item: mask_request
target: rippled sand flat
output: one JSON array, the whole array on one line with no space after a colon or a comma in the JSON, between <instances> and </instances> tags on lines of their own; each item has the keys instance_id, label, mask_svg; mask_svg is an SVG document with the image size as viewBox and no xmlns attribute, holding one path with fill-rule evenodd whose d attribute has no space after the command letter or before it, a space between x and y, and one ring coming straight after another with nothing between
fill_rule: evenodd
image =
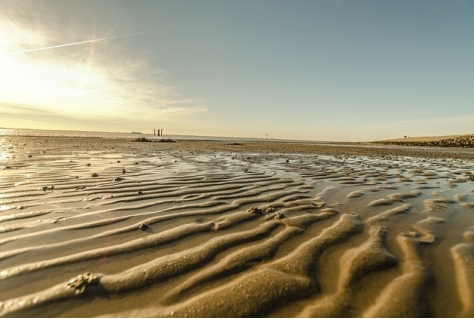
<instances>
[{"instance_id":1,"label":"rippled sand flat","mask_svg":"<svg viewBox=\"0 0 474 319\"><path fill-rule=\"evenodd\" d=\"M175 143L138 143L125 140L86 138L2 137L0 141L0 315L8 317L68 316L177 317L422 317L474 317L474 168L472 151L445 151L415 149L276 143L232 143L205 141L179 141Z\"/></svg>"}]
</instances>

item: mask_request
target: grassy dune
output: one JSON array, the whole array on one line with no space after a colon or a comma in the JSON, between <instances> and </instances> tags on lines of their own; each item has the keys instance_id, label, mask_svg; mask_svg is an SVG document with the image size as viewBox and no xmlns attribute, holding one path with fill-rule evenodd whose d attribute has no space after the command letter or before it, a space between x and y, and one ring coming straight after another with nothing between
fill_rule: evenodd
<instances>
[{"instance_id":1,"label":"grassy dune","mask_svg":"<svg viewBox=\"0 0 474 319\"><path fill-rule=\"evenodd\" d=\"M426 146L449 147L474 147L474 134L467 135L462 135L440 136L413 137L400 138L378 141L374 142L378 144L391 145L418 146Z\"/></svg>"}]
</instances>

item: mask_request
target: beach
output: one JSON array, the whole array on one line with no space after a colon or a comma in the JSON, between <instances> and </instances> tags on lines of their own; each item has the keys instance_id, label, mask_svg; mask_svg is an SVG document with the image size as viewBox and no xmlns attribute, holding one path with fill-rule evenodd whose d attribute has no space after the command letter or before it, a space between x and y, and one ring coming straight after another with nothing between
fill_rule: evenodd
<instances>
[{"instance_id":1,"label":"beach","mask_svg":"<svg viewBox=\"0 0 474 319\"><path fill-rule=\"evenodd\" d=\"M351 143L327 143L264 141L163 140L156 138L138 142L132 139L88 137L2 136L0 143L0 315L6 317L345 317L474 317L474 149Z\"/></svg>"}]
</instances>

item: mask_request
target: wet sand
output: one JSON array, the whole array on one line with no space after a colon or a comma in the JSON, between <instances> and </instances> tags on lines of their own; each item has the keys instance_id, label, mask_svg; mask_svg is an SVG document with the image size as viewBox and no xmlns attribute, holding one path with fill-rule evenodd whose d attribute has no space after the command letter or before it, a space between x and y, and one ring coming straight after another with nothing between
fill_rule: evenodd
<instances>
[{"instance_id":1,"label":"wet sand","mask_svg":"<svg viewBox=\"0 0 474 319\"><path fill-rule=\"evenodd\" d=\"M175 143L137 142L122 139L41 137L1 137L0 145L0 315L8 317L68 316L177 317L469 317L474 316L474 149L300 143L260 142L179 141Z\"/></svg>"}]
</instances>

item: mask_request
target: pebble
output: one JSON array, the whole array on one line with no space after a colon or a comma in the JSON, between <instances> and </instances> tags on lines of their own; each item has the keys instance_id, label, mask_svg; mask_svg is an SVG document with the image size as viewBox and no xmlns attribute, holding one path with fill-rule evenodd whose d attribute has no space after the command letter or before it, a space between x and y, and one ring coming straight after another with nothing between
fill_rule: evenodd
<instances>
[{"instance_id":1,"label":"pebble","mask_svg":"<svg viewBox=\"0 0 474 319\"><path fill-rule=\"evenodd\" d=\"M247 210L249 213L256 214L261 214L263 213L261 209L254 207L252 207Z\"/></svg>"},{"instance_id":2,"label":"pebble","mask_svg":"<svg viewBox=\"0 0 474 319\"><path fill-rule=\"evenodd\" d=\"M277 210L273 207L274 206L268 205L263 209L264 212L268 214L273 212Z\"/></svg>"},{"instance_id":3,"label":"pebble","mask_svg":"<svg viewBox=\"0 0 474 319\"><path fill-rule=\"evenodd\" d=\"M281 219L286 218L288 217L283 214L279 213L278 212L275 216L275 219Z\"/></svg>"}]
</instances>

